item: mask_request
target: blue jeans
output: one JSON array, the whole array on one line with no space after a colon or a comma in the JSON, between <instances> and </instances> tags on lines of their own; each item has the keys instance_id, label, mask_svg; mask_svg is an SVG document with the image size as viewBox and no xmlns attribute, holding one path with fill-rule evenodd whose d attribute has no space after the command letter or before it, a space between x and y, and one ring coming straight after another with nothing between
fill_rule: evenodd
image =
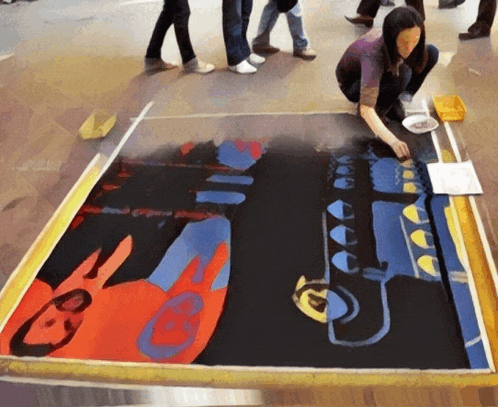
<instances>
[{"instance_id":1,"label":"blue jeans","mask_svg":"<svg viewBox=\"0 0 498 407\"><path fill-rule=\"evenodd\" d=\"M280 13L277 8L277 2L273 0L270 0L263 10L258 29L258 33L252 43L253 46L258 45L265 45L269 44L270 38L270 34L278 19ZM303 50L307 48L309 43L309 40L304 30L302 14L299 0L298 0L297 4L290 10L286 14L288 25L293 41L294 50Z\"/></svg>"},{"instance_id":2,"label":"blue jeans","mask_svg":"<svg viewBox=\"0 0 498 407\"><path fill-rule=\"evenodd\" d=\"M426 46L428 54L428 60L424 69L419 73L415 73L410 67L405 64L401 65L400 69L399 76L395 76L389 71L384 73L380 81L379 92L375 109L379 115L385 115L392 107L402 92L407 92L413 96L419 90L428 74L436 64L438 60L439 52L435 46L430 44ZM361 78L361 72L359 72L357 77L349 83L340 87L345 96L353 103L358 103L360 98Z\"/></svg>"},{"instance_id":3,"label":"blue jeans","mask_svg":"<svg viewBox=\"0 0 498 407\"><path fill-rule=\"evenodd\" d=\"M163 9L156 23L146 54L146 58L161 58L161 51L167 31L173 23L174 24L175 34L182 59L183 65L196 57L191 42L189 35L188 24L190 14L190 10L188 0L164 0Z\"/></svg>"},{"instance_id":4,"label":"blue jeans","mask_svg":"<svg viewBox=\"0 0 498 407\"><path fill-rule=\"evenodd\" d=\"M228 65L236 65L248 58L251 52L246 35L253 3L252 0L223 0L222 5L222 11L223 33L227 56Z\"/></svg>"}]
</instances>

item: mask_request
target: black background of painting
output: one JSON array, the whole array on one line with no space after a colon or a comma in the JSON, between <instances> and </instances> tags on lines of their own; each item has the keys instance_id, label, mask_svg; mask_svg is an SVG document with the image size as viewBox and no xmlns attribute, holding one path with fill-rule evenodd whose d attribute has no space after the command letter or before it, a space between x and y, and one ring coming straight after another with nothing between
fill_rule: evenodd
<instances>
[{"instance_id":1,"label":"black background of painting","mask_svg":"<svg viewBox=\"0 0 498 407\"><path fill-rule=\"evenodd\" d=\"M202 169L202 164L217 165L216 148L212 142L197 145L187 156L171 150L163 151L161 156L148 158L147 162L156 164L152 165L117 161L113 163L92 190L85 204L90 205L123 209L128 208L130 212L138 208L148 208L157 211L167 211L207 209L212 212L224 214L229 220L233 214L234 205L199 205L195 201L197 191L208 189L237 190L243 192L247 186L230 187L225 184L206 183L206 178L218 171ZM181 232L186 224L195 220L184 218L164 217L153 217L107 214L86 214L85 218L77 228L67 230L39 272L37 278L47 283L54 289L71 274L78 265L97 249L103 248L97 266L110 256L123 238L130 234L133 240L133 249L131 254L116 272L109 278L104 287L149 277L161 260L168 248ZM166 166L166 163L190 164L195 167ZM117 185L118 189L104 190L104 185ZM118 177L119 172L125 170L131 177Z\"/></svg>"},{"instance_id":2,"label":"black background of painting","mask_svg":"<svg viewBox=\"0 0 498 407\"><path fill-rule=\"evenodd\" d=\"M391 314L391 328L388 334L376 344L359 348L350 348L332 345L328 339L327 327L304 315L293 303L292 296L299 277L304 274L308 280L324 278L323 238L321 221L323 184L328 160L326 156L318 154L309 145L295 140L292 147L274 140L269 150L256 165L257 176L245 202L238 208L232 226L232 265L224 311L212 338L195 363L210 365L340 367L355 368L470 368L453 304L448 302L442 285L400 276L389 281L387 288ZM339 339L358 340L371 336L381 328L382 312L378 283L359 279L349 288L360 302L360 313L353 323L348 324L347 338L340 338L341 331L336 332ZM376 151L389 153L383 146Z\"/></svg>"},{"instance_id":3,"label":"black background of painting","mask_svg":"<svg viewBox=\"0 0 498 407\"><path fill-rule=\"evenodd\" d=\"M108 258L116 248L121 240L129 234L133 240L133 249L131 254L116 272L109 279L103 287L110 286L121 283L146 278L152 273L159 263L170 245L180 233L186 222L168 219L166 224L159 230L158 224L165 219L143 218L134 218L130 216L98 214L100 215L89 215L76 229L67 231L39 272L37 278L47 283L54 289L69 276L82 261L99 248L103 249L99 258L100 264Z\"/></svg>"}]
</instances>

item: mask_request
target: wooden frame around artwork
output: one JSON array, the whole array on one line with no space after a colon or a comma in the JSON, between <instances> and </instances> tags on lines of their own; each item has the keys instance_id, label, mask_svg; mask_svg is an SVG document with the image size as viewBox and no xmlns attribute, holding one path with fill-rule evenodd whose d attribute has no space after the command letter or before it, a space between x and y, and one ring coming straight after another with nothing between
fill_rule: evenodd
<instances>
[{"instance_id":1,"label":"wooden frame around artwork","mask_svg":"<svg viewBox=\"0 0 498 407\"><path fill-rule=\"evenodd\" d=\"M498 336L495 311L498 305L495 277L496 271L475 202L472 198L459 196L451 198L451 205L458 222L460 236L465 236L466 261L471 273L471 288L479 320L487 335L488 357L492 369L487 370L445 370L371 369L240 367L185 365L71 360L67 359L0 356L0 369L5 380L29 382L45 382L90 383L105 386L139 386L162 385L191 386L226 388L278 388L290 386L294 388L327 386L332 383L336 386L360 387L373 386L400 386L421 387L448 386L462 389L467 386L498 386L498 375L493 367L498 365ZM4 327L43 264L68 227L71 221L94 187L139 123L146 115L152 105L151 102L139 115L110 156L98 153L90 163L51 218L9 279L0 295L0 330Z\"/></svg>"}]
</instances>

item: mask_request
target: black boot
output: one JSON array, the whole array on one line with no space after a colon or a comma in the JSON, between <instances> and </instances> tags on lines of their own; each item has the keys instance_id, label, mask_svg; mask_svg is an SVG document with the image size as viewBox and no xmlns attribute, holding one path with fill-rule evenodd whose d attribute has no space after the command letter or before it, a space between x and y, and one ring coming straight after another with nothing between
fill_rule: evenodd
<instances>
[{"instance_id":1,"label":"black boot","mask_svg":"<svg viewBox=\"0 0 498 407\"><path fill-rule=\"evenodd\" d=\"M363 25L367 27L367 28L371 28L373 25L374 21L373 17L365 15L360 15L362 16L353 17L349 17L345 16L346 20L347 20L351 23L357 25Z\"/></svg>"},{"instance_id":2,"label":"black boot","mask_svg":"<svg viewBox=\"0 0 498 407\"><path fill-rule=\"evenodd\" d=\"M439 3L439 9L450 9L455 8L464 3L466 1L464 0L452 0L446 1L440 0Z\"/></svg>"}]
</instances>

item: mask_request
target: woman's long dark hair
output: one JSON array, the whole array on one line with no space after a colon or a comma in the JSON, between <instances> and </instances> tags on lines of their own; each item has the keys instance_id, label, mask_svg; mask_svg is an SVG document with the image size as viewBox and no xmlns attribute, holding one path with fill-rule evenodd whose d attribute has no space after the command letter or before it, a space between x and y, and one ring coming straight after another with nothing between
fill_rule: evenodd
<instances>
[{"instance_id":1,"label":"woman's long dark hair","mask_svg":"<svg viewBox=\"0 0 498 407\"><path fill-rule=\"evenodd\" d=\"M397 38L400 33L406 29L417 27L421 29L420 39L417 45L405 62L417 72L421 72L427 62L427 53L425 43L425 28L422 16L412 6L406 7L398 7L391 11L384 19L382 30L384 40L392 67L397 65L401 58L398 52L397 43Z\"/></svg>"}]
</instances>

